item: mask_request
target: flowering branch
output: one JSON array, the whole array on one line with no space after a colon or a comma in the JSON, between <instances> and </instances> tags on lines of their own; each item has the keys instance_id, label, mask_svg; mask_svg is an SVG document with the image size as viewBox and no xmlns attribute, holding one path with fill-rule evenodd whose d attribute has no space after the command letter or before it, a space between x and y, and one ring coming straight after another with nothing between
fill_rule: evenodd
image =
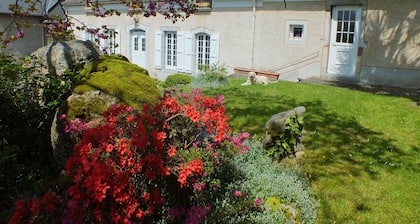
<instances>
[{"instance_id":1,"label":"flowering branch","mask_svg":"<svg viewBox=\"0 0 420 224\"><path fill-rule=\"evenodd\" d=\"M68 15L62 3L65 0L58 0L57 7L61 8L64 16L50 15L46 3L48 1L40 0L15 0L15 3L9 5L9 9L11 17L10 24L0 34L0 44L4 46L16 40L24 37L24 27L35 26L37 24L29 24L27 18L35 13L42 15L45 22L41 24L51 38L55 40L62 40L71 37L72 32L73 18ZM180 20L184 20L196 12L196 6L193 1L187 0L161 0L157 1L143 0L112 0L111 4L121 4L126 6L128 12L127 15L132 16L140 12L146 17L155 16L159 14L175 23ZM115 15L119 16L122 13L114 9L108 9L104 7L100 0L86 0L86 4L90 6L95 16L103 18ZM12 34L13 28L17 28L17 33ZM77 29L86 29L86 26L83 25Z\"/></svg>"}]
</instances>

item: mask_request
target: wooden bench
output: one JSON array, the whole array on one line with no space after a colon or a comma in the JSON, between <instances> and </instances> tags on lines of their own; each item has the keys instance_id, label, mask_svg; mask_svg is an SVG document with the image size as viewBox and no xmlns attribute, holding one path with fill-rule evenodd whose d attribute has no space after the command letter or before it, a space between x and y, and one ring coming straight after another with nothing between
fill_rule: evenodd
<instances>
[{"instance_id":1,"label":"wooden bench","mask_svg":"<svg viewBox=\"0 0 420 224\"><path fill-rule=\"evenodd\" d=\"M268 79L274 81L279 79L277 78L281 75L280 74L273 72L265 71L254 69L249 68L235 67L234 70L235 73L238 74L245 74L247 77L249 72L255 72L257 76L258 75L261 75L267 77Z\"/></svg>"}]
</instances>

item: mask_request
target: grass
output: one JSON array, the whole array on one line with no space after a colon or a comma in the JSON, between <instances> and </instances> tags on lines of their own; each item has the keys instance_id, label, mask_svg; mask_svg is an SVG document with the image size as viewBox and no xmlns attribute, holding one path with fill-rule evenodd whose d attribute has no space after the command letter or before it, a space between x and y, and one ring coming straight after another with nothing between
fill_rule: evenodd
<instances>
[{"instance_id":1,"label":"grass","mask_svg":"<svg viewBox=\"0 0 420 224\"><path fill-rule=\"evenodd\" d=\"M264 124L273 114L288 110L301 105L306 107L305 126L307 133L305 140L305 158L304 169L311 183L311 190L320 201L321 207L318 216L318 223L417 223L420 218L420 109L412 99L372 94L343 88L299 83L280 82L264 86L240 86L244 79L233 79L230 85L216 89L202 90L207 94L212 95L221 94L225 95L226 108L232 129L236 132L246 131L259 136L264 136Z\"/></svg>"}]
</instances>

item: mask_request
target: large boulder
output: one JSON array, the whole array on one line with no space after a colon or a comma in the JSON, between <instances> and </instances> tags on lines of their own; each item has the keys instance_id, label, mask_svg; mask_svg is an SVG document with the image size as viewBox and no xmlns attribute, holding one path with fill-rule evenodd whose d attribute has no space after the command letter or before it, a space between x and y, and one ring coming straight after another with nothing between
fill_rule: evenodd
<instances>
[{"instance_id":1,"label":"large boulder","mask_svg":"<svg viewBox=\"0 0 420 224\"><path fill-rule=\"evenodd\" d=\"M83 123L101 116L104 111L112 104L121 103L140 109L146 103L153 103L157 101L160 94L158 89L154 81L148 74L147 70L129 62L124 58L113 56L103 56L98 60L92 61L80 72L81 82L76 84L72 92L55 116L51 130L51 140L55 157L58 164L63 166L70 155L76 142L69 134L64 132L66 122L76 118L80 119ZM67 116L63 121L63 114Z\"/></svg>"},{"instance_id":2,"label":"large boulder","mask_svg":"<svg viewBox=\"0 0 420 224\"><path fill-rule=\"evenodd\" d=\"M67 70L74 70L82 68L86 65L93 60L97 60L102 53L95 43L89 41L74 40L70 41L61 41L59 42L55 41L47 46L40 48L30 55L34 57L32 65L39 67L41 71L40 72L45 74L46 73L53 74L58 76L62 76Z\"/></svg>"}]
</instances>

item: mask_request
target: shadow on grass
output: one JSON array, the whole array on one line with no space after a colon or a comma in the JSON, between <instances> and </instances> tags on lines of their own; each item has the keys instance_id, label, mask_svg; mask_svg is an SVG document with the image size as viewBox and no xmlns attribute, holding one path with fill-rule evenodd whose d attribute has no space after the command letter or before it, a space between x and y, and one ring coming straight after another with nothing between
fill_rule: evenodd
<instances>
[{"instance_id":1,"label":"shadow on grass","mask_svg":"<svg viewBox=\"0 0 420 224\"><path fill-rule=\"evenodd\" d=\"M420 106L420 88L407 88L395 87L383 85L374 85L364 84L351 79L345 78L338 78L331 80L319 78L309 78L303 82L325 85L334 86L344 88L361 91L362 92L367 92L379 95L404 97L411 100L418 106Z\"/></svg>"},{"instance_id":2,"label":"shadow on grass","mask_svg":"<svg viewBox=\"0 0 420 224\"><path fill-rule=\"evenodd\" d=\"M323 95L328 96L329 90L316 88L308 92L307 86L279 83L263 87L251 86L231 86L227 88L205 91L213 95L220 93L225 94L226 111L230 118L229 122L234 132L249 132L263 138L265 132L264 127L265 122L274 114L291 109L297 106L306 106L306 112L304 120L307 133L304 143L306 149L304 165L304 169L307 174L322 205L319 212L320 216L320 223L364 223L374 216L376 220L381 220L401 214L405 210L397 207L409 206L415 202L396 201L397 208L392 212L376 208L385 206L380 203L389 203L389 197L394 198L402 196L391 196L387 195L392 190L384 188L389 187L393 189L403 187L402 191L409 190L410 186L405 189L405 184L411 185L414 181L398 184L392 184L393 175L407 175L417 178L420 168L418 157L419 149L417 143L397 144L400 139L389 137L388 133L379 132L362 125L357 117L348 116L352 113L341 114L342 108L332 108L328 100L335 100L329 96L327 100L322 100ZM382 186L378 193L371 187ZM318 90L321 96L314 96ZM408 200L409 196L402 200Z\"/></svg>"},{"instance_id":3,"label":"shadow on grass","mask_svg":"<svg viewBox=\"0 0 420 224\"><path fill-rule=\"evenodd\" d=\"M399 148L392 139L387 139L382 133L371 130L362 126L355 118L343 116L330 109L321 101L306 101L300 102L289 96L279 94L278 89L271 93L268 88L268 94L259 94L257 89L250 85L245 92L242 87L231 87L221 90L211 90L206 92L214 95L218 92L222 92L225 96L226 109L230 118L229 122L233 130L239 132L246 131L261 137L265 135L264 124L273 114L292 109L297 106L305 106L307 111L304 119L307 135L304 143L306 148L305 165L312 182L321 177L335 178L334 176L350 175L355 176L366 174L372 178L376 178L379 170L385 169L391 172L396 169L402 168L420 171L420 169L411 158L418 149L414 148L408 152Z\"/></svg>"},{"instance_id":4,"label":"shadow on grass","mask_svg":"<svg viewBox=\"0 0 420 224\"><path fill-rule=\"evenodd\" d=\"M386 139L383 133L373 131L360 125L354 118L345 117L330 110L326 110L321 101L314 102L305 102L301 104L306 106L308 111L305 117L305 127L308 133L305 143L306 149L311 151L306 162L310 169L311 180L315 180L320 177L325 176L331 177L345 175L360 176L362 173L370 175L374 179L378 174L378 169L390 171L400 168L413 169L413 171L420 171L419 167L411 162L415 162L408 158L413 157L414 149L408 152L401 149L396 145L392 139Z\"/></svg>"}]
</instances>

